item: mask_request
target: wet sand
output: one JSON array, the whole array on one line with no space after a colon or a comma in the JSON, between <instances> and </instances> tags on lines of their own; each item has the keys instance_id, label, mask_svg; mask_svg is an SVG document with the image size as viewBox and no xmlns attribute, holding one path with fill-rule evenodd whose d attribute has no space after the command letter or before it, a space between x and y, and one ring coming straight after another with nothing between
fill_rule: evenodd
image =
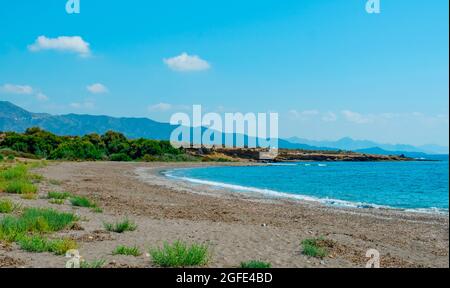
<instances>
[{"instance_id":1,"label":"wet sand","mask_svg":"<svg viewBox=\"0 0 450 288\"><path fill-rule=\"evenodd\" d=\"M105 259L107 267L153 267L150 259L145 254L139 257L110 255L117 245L138 245L144 252L167 241L182 240L189 242L209 243L212 252L209 267L238 267L241 261L258 260L270 262L275 267L364 267L368 259L365 255L368 249L376 249L381 253L381 267L449 267L449 228L448 216L370 209L346 209L325 207L317 203L310 203L284 199L269 199L256 194L245 194L172 180L160 174L162 170L183 167L211 165L200 163L156 163L62 162L54 163L35 171L48 179L39 185L39 192L42 197L49 191L67 191L77 195L87 196L96 201L103 209L103 213L94 213L86 208L74 208L68 204L58 205L49 204L47 199L24 200L17 196L0 194L26 206L50 207L60 210L76 212L81 218L78 229L60 232L61 236L77 239L81 254L86 260ZM21 251L14 245L8 247L0 245L0 267L64 267L66 258L47 253L35 254ZM301 240L315 237L324 237L330 240L329 256L321 260L302 255ZM139 226L136 231L121 234L106 232L102 223L122 220L125 216L132 220Z\"/></svg>"}]
</instances>

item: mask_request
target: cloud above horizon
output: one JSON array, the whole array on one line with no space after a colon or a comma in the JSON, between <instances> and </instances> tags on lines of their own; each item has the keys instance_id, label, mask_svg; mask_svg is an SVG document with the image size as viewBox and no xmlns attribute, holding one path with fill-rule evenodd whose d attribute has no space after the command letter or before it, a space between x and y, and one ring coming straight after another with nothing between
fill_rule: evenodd
<instances>
[{"instance_id":1,"label":"cloud above horizon","mask_svg":"<svg viewBox=\"0 0 450 288\"><path fill-rule=\"evenodd\" d=\"M9 94L23 94L28 95L33 94L34 91L32 87L28 85L24 85L8 84L4 84L4 85L0 87L0 92L6 93Z\"/></svg>"},{"instance_id":2,"label":"cloud above horizon","mask_svg":"<svg viewBox=\"0 0 450 288\"><path fill-rule=\"evenodd\" d=\"M78 36L61 36L54 38L49 38L45 36L39 36L34 43L28 46L28 49L33 52L37 52L45 50L52 50L64 52L68 52L75 53L82 57L87 57L91 55L90 45L88 42L84 41L82 37Z\"/></svg>"},{"instance_id":3,"label":"cloud above horizon","mask_svg":"<svg viewBox=\"0 0 450 288\"><path fill-rule=\"evenodd\" d=\"M188 55L187 53L183 53L178 56L166 59L163 59L164 62L171 70L181 72L187 72L204 71L210 69L211 65L207 61L202 59L196 55Z\"/></svg>"},{"instance_id":4,"label":"cloud above horizon","mask_svg":"<svg viewBox=\"0 0 450 288\"><path fill-rule=\"evenodd\" d=\"M108 88L104 85L100 83L93 83L95 84L88 85L86 88L90 93L95 94L101 94L108 93Z\"/></svg>"}]
</instances>

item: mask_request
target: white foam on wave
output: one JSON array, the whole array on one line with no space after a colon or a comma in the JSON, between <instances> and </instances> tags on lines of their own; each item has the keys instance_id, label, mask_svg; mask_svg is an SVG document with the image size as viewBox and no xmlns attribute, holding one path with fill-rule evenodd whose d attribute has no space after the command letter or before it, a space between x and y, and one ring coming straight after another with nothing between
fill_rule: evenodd
<instances>
[{"instance_id":1,"label":"white foam on wave","mask_svg":"<svg viewBox=\"0 0 450 288\"><path fill-rule=\"evenodd\" d=\"M167 171L161 172L167 177L192 183L196 184L228 189L240 192L248 192L257 193L266 196L276 198L288 198L298 200L318 203L330 206L351 208L368 209L382 209L397 210L416 213L437 214L449 214L448 209L434 208L424 208L408 209L370 203L348 201L330 198L321 198L299 194L293 194L267 189L263 189L249 186L245 186L220 182L193 178L181 176L172 175L173 170L171 171ZM175 170L181 170L180 168Z\"/></svg>"}]
</instances>

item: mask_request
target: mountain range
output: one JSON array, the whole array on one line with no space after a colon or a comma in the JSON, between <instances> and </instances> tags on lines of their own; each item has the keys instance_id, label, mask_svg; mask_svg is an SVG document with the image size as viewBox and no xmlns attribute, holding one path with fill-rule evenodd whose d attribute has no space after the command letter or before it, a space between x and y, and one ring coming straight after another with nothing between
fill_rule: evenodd
<instances>
[{"instance_id":1,"label":"mountain range","mask_svg":"<svg viewBox=\"0 0 450 288\"><path fill-rule=\"evenodd\" d=\"M135 118L86 115L73 114L61 115L54 115L43 113L33 113L11 103L6 101L0 101L0 131L9 131L22 132L31 127L39 127L59 135L83 135L91 133L97 133L101 134L109 130L121 132L130 138L146 138L160 140L166 140L170 138L170 134L176 126L171 125L167 123L158 122L147 118ZM344 150L372 154L398 155L403 154L410 157L421 158L428 158L429 154L448 154L448 147L443 147L436 145L427 145L418 147L410 145L396 144L383 144L365 140L355 140L348 137L335 141L316 141L295 137L285 139L279 139L279 148L314 150Z\"/></svg>"}]
</instances>

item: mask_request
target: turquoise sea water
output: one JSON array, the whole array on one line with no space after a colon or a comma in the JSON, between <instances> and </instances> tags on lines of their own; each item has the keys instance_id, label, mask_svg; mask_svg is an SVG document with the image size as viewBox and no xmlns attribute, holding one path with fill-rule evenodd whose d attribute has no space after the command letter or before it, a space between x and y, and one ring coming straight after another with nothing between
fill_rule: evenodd
<instances>
[{"instance_id":1,"label":"turquoise sea water","mask_svg":"<svg viewBox=\"0 0 450 288\"><path fill-rule=\"evenodd\" d=\"M449 160L437 162L330 162L324 163L318 162L304 163L275 164L267 166L235 167L215 167L184 169L178 169L164 172L167 176L200 184L205 184L245 192L265 194L269 197L288 197L321 202L328 205L347 206L364 208L375 207L392 208L424 212L448 213L449 199Z\"/></svg>"}]
</instances>

